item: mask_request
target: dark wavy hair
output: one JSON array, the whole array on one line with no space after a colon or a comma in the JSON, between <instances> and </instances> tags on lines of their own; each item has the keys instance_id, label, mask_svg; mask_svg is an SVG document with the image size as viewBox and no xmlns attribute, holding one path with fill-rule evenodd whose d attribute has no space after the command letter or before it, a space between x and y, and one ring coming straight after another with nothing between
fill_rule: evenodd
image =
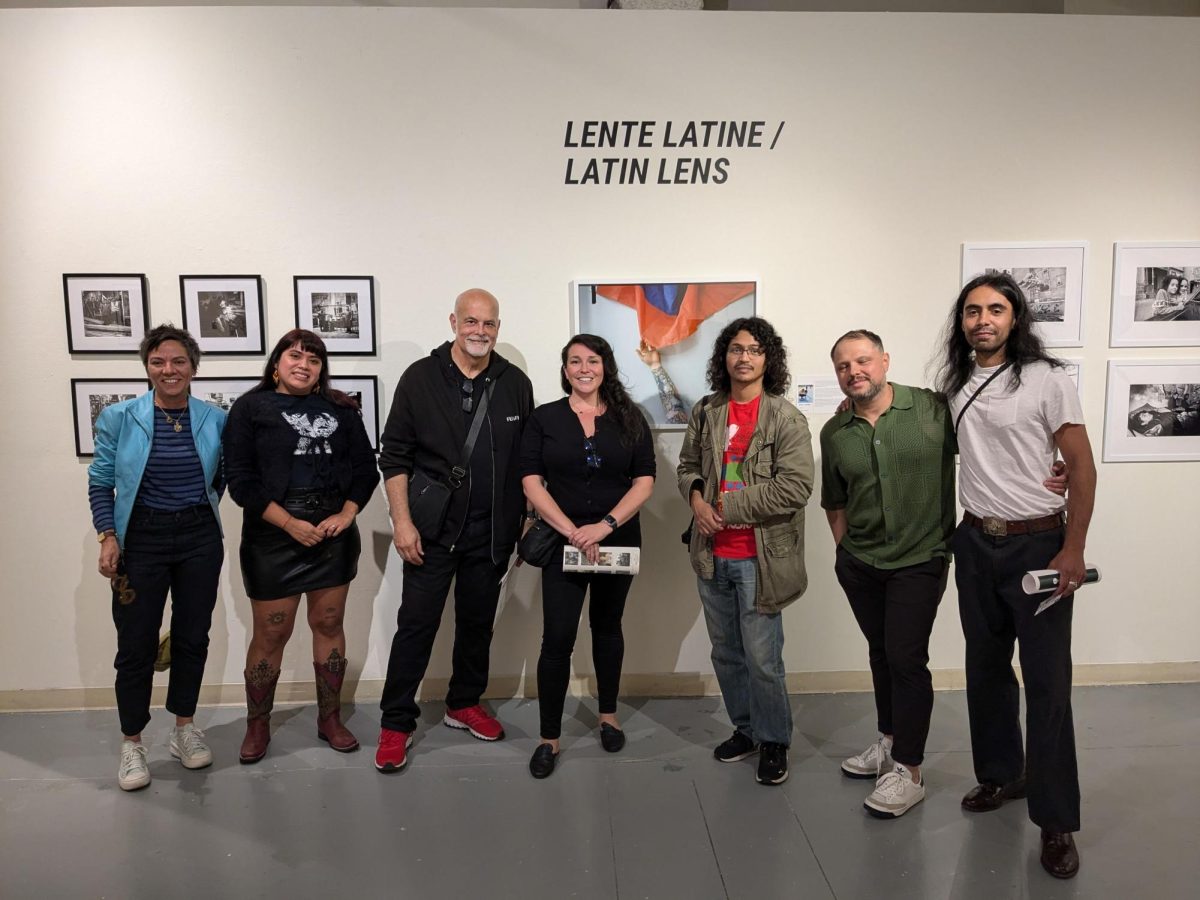
<instances>
[{"instance_id":1,"label":"dark wavy hair","mask_svg":"<svg viewBox=\"0 0 1200 900\"><path fill-rule=\"evenodd\" d=\"M974 352L961 328L963 311L968 295L978 287L990 287L1006 299L1012 307L1014 315L1012 328L1005 345L1005 360L1011 363L1011 387L1014 391L1019 385L1022 367L1041 360L1055 367L1063 366L1062 361L1050 355L1033 328L1033 321L1025 294L1012 276L1005 272L991 271L974 278L962 288L944 328L945 353L938 367L935 381L939 391L949 397L958 393L969 379L974 366Z\"/></svg>"},{"instance_id":2,"label":"dark wavy hair","mask_svg":"<svg viewBox=\"0 0 1200 900\"><path fill-rule=\"evenodd\" d=\"M202 353L197 341L188 331L167 323L156 326L147 332L140 343L138 352L144 367L148 365L148 361L150 354L166 341L174 340L182 345L187 355L193 371L197 370Z\"/></svg>"},{"instance_id":3,"label":"dark wavy hair","mask_svg":"<svg viewBox=\"0 0 1200 900\"><path fill-rule=\"evenodd\" d=\"M603 338L594 334L583 333L574 335L564 346L561 353L560 385L565 394L570 394L571 387L565 371L570 348L576 344L584 346L601 358L603 369L603 380L599 389L600 399L611 413L619 431L619 440L623 446L632 446L649 426L643 414L633 402L621 381L611 345Z\"/></svg>"},{"instance_id":4,"label":"dark wavy hair","mask_svg":"<svg viewBox=\"0 0 1200 900\"><path fill-rule=\"evenodd\" d=\"M277 385L274 378L279 362L284 352L298 344L303 351L316 355L321 362L316 392L334 404L358 410L360 405L347 394L331 387L327 348L321 338L311 331L296 328L283 335L274 347L265 365L262 378L251 392L276 390Z\"/></svg>"},{"instance_id":5,"label":"dark wavy hair","mask_svg":"<svg viewBox=\"0 0 1200 900\"><path fill-rule=\"evenodd\" d=\"M787 350L773 326L763 318L755 316L736 319L728 324L717 337L707 369L707 378L709 386L713 391L728 394L731 390L731 380L727 367L727 350L734 337L741 331L749 332L765 351L763 390L768 394L781 395L786 391L790 380L787 364Z\"/></svg>"}]
</instances>

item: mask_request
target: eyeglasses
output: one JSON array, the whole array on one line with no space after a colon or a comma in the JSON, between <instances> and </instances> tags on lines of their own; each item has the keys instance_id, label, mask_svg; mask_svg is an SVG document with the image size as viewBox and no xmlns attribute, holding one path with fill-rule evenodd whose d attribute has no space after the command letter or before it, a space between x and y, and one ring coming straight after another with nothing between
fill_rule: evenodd
<instances>
[{"instance_id":1,"label":"eyeglasses","mask_svg":"<svg viewBox=\"0 0 1200 900\"><path fill-rule=\"evenodd\" d=\"M109 581L113 591L117 596L118 603L121 605L130 605L136 598L136 593L129 585L128 577L126 574L114 575Z\"/></svg>"},{"instance_id":2,"label":"eyeglasses","mask_svg":"<svg viewBox=\"0 0 1200 900\"><path fill-rule=\"evenodd\" d=\"M602 462L602 458L596 449L591 439L585 439L584 444L584 448L586 452L586 464L589 469L600 469Z\"/></svg>"},{"instance_id":3,"label":"eyeglasses","mask_svg":"<svg viewBox=\"0 0 1200 900\"><path fill-rule=\"evenodd\" d=\"M462 395L462 410L466 413L471 413L473 409L473 391L474 383L468 380L462 382L461 387Z\"/></svg>"},{"instance_id":4,"label":"eyeglasses","mask_svg":"<svg viewBox=\"0 0 1200 900\"><path fill-rule=\"evenodd\" d=\"M727 355L734 357L747 356L755 358L763 357L765 351L763 347L756 345L745 347L738 345L730 345L727 351Z\"/></svg>"}]
</instances>

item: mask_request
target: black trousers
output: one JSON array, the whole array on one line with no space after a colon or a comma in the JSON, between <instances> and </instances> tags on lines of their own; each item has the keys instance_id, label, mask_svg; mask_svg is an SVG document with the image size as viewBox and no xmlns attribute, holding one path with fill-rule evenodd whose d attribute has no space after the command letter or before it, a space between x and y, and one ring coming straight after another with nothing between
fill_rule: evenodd
<instances>
[{"instance_id":1,"label":"black trousers","mask_svg":"<svg viewBox=\"0 0 1200 900\"><path fill-rule=\"evenodd\" d=\"M1074 832L1080 828L1080 795L1071 703L1072 663L1070 650L1073 597L1065 598L1039 615L1033 615L1043 596L1027 596L1019 586L1023 572L1045 568L1061 548L1065 534L1061 528L1032 535L994 537L961 523L952 540L961 619L966 645L967 698L975 773L978 781L1004 785L1027 773L1029 817L1042 828L1059 832ZM1019 719L1020 689L1012 665L1014 641L1019 642L1019 655L1025 687L1027 741L1023 743Z\"/></svg>"},{"instance_id":2,"label":"black trousers","mask_svg":"<svg viewBox=\"0 0 1200 900\"><path fill-rule=\"evenodd\" d=\"M897 569L881 569L866 564L839 546L836 556L835 573L846 594L863 635L867 638L879 729L881 733L894 735L892 757L906 765L922 765L933 705L932 679L928 667L928 646L936 614L948 580L948 559L938 556L926 562Z\"/></svg>"},{"instance_id":3,"label":"black trousers","mask_svg":"<svg viewBox=\"0 0 1200 900\"><path fill-rule=\"evenodd\" d=\"M453 551L437 543L423 543L424 561L420 566L404 563L402 601L397 613L397 629L393 638L381 703L381 722L384 728L412 733L415 729L419 711L415 698L428 664L452 580L455 597L455 633L452 658L452 673L445 705L452 710L476 705L487 686L493 625L505 564L492 563L490 521L466 524Z\"/></svg>"},{"instance_id":4,"label":"black trousers","mask_svg":"<svg viewBox=\"0 0 1200 900\"><path fill-rule=\"evenodd\" d=\"M592 634L592 653L597 682L599 713L616 713L624 649L621 622L626 599L632 583L632 576L588 573L563 573L561 554L542 573L543 636L537 669L540 721L540 736L545 739L559 739L565 698L570 678L571 660L585 596L590 587L589 622Z\"/></svg>"},{"instance_id":5,"label":"black trousers","mask_svg":"<svg viewBox=\"0 0 1200 900\"><path fill-rule=\"evenodd\" d=\"M113 591L112 613L117 635L115 690L122 732L126 735L138 735L149 722L154 665L168 592L171 597L170 643L171 661L166 709L178 716L189 717L194 714L208 652L210 626L225 552L220 531L211 507L206 504L178 512L163 512L135 505L126 534L119 573L127 579L128 591ZM128 599L130 590L133 596L129 603L121 603L122 594Z\"/></svg>"}]
</instances>

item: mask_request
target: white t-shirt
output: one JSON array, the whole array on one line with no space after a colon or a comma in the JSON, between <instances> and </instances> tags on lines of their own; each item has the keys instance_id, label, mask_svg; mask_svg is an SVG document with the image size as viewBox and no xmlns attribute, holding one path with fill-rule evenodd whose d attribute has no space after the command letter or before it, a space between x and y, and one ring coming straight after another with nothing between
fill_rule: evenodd
<instances>
[{"instance_id":1,"label":"white t-shirt","mask_svg":"<svg viewBox=\"0 0 1200 900\"><path fill-rule=\"evenodd\" d=\"M1055 457L1055 434L1064 424L1085 424L1076 387L1064 370L1039 361L1022 366L1020 387L1013 391L1011 367L989 384L963 415L957 435L961 467L959 482L961 506L979 517L992 516L1008 520L1024 520L1042 517L1065 509L1065 499L1047 490L1041 483L1048 477ZM949 403L955 419L971 395L999 367L983 368L976 366L965 386Z\"/></svg>"}]
</instances>

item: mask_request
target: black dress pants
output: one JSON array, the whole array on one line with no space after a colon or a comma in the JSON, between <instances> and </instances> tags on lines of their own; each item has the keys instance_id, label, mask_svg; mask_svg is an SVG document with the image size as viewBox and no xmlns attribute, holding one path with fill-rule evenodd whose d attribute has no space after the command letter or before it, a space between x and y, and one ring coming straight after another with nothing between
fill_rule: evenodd
<instances>
[{"instance_id":1,"label":"black dress pants","mask_svg":"<svg viewBox=\"0 0 1200 900\"><path fill-rule=\"evenodd\" d=\"M894 736L892 757L906 765L922 765L934 699L931 676L928 667L928 646L936 613L948 581L948 559L937 556L923 563L895 569L883 569L870 566L839 546L834 569L868 645L879 731Z\"/></svg>"},{"instance_id":2,"label":"black dress pants","mask_svg":"<svg viewBox=\"0 0 1200 900\"><path fill-rule=\"evenodd\" d=\"M455 594L455 633L452 658L452 673L445 705L451 709L462 709L478 704L487 685L493 624L500 591L500 580L507 566L492 562L490 519L467 523L453 549L433 542L423 542L424 562L419 567L406 562L403 567L402 601L397 613L397 628L392 643L381 704L383 728L411 733L415 729L419 711L415 696L427 668L452 580Z\"/></svg>"},{"instance_id":3,"label":"black dress pants","mask_svg":"<svg viewBox=\"0 0 1200 900\"><path fill-rule=\"evenodd\" d=\"M1062 547L1065 532L1060 528L1038 534L992 537L964 523L957 528L952 543L962 625L966 644L967 697L975 774L978 781L1004 785L1026 774L1029 816L1034 823L1049 831L1072 832L1080 829L1080 796L1071 703L1072 666L1071 635L1073 595L1035 616L1034 612L1045 595L1026 596L1019 584L1024 571L1044 569ZM1019 719L1020 689L1012 664L1014 641L1019 642L1019 656L1025 688L1027 741L1023 743Z\"/></svg>"},{"instance_id":4,"label":"black dress pants","mask_svg":"<svg viewBox=\"0 0 1200 900\"><path fill-rule=\"evenodd\" d=\"M115 690L122 732L126 735L139 735L149 722L154 665L168 592L171 597L170 645L171 662L166 710L184 718L194 715L208 651L210 626L225 549L212 508L206 504L177 512L165 512L135 505L125 537L119 574L128 580L113 591L112 613L117 635Z\"/></svg>"},{"instance_id":5,"label":"black dress pants","mask_svg":"<svg viewBox=\"0 0 1200 900\"><path fill-rule=\"evenodd\" d=\"M559 739L565 698L570 678L571 660L585 596L590 587L589 622L592 634L592 653L597 682L599 713L616 713L624 646L621 619L633 576L589 573L563 573L561 555L544 568L542 580L543 635L537 670L540 722L540 736L545 739Z\"/></svg>"}]
</instances>

